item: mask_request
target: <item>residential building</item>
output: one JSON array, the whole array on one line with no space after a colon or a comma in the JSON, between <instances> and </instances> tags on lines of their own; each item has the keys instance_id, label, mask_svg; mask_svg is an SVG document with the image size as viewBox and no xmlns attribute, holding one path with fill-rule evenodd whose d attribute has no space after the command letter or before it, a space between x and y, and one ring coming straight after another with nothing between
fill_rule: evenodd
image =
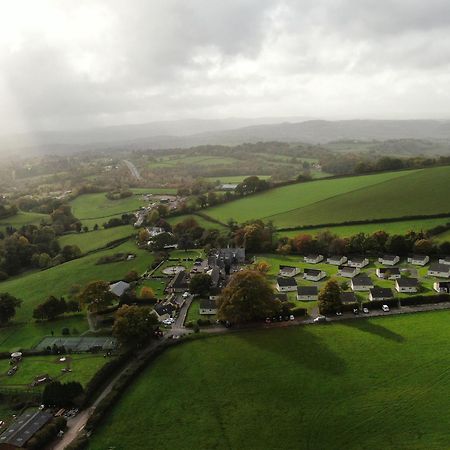
<instances>
[{"instance_id":1,"label":"residential building","mask_svg":"<svg viewBox=\"0 0 450 450\"><path fill-rule=\"evenodd\" d=\"M109 288L110 292L117 296L118 297L122 297L126 291L130 289L130 284L126 282L122 281L120 281L110 285Z\"/></svg>"},{"instance_id":2,"label":"residential building","mask_svg":"<svg viewBox=\"0 0 450 450\"><path fill-rule=\"evenodd\" d=\"M437 281L439 282L435 282L433 285L434 290L439 293L445 293L450 294L450 281Z\"/></svg>"},{"instance_id":3,"label":"residential building","mask_svg":"<svg viewBox=\"0 0 450 450\"><path fill-rule=\"evenodd\" d=\"M279 265L279 276L286 277L293 277L300 273L300 269L296 267L292 266Z\"/></svg>"},{"instance_id":4,"label":"residential building","mask_svg":"<svg viewBox=\"0 0 450 450\"><path fill-rule=\"evenodd\" d=\"M429 256L425 255L414 255L410 257L408 257L407 262L412 264L415 265L423 266L427 264L429 261Z\"/></svg>"},{"instance_id":5,"label":"residential building","mask_svg":"<svg viewBox=\"0 0 450 450\"><path fill-rule=\"evenodd\" d=\"M344 304L350 304L355 303L357 302L357 298L355 293L353 292L341 292L340 297L341 302Z\"/></svg>"},{"instance_id":6,"label":"residential building","mask_svg":"<svg viewBox=\"0 0 450 450\"><path fill-rule=\"evenodd\" d=\"M362 257L350 257L347 262L347 265L351 267L362 268L368 265L370 263L369 262L368 258Z\"/></svg>"},{"instance_id":7,"label":"residential building","mask_svg":"<svg viewBox=\"0 0 450 450\"><path fill-rule=\"evenodd\" d=\"M168 284L166 290L170 293L184 292L184 291L188 290L189 286L189 278L185 271L183 270L182 270L175 275Z\"/></svg>"},{"instance_id":8,"label":"residential building","mask_svg":"<svg viewBox=\"0 0 450 450\"><path fill-rule=\"evenodd\" d=\"M372 282L371 278L365 275L359 275L351 279L351 287L353 291L368 291L372 288L374 287L373 280Z\"/></svg>"},{"instance_id":9,"label":"residential building","mask_svg":"<svg viewBox=\"0 0 450 450\"><path fill-rule=\"evenodd\" d=\"M348 261L346 260L348 260L346 256L340 256L334 255L327 258L327 263L332 265L336 265L338 266L342 265Z\"/></svg>"},{"instance_id":10,"label":"residential building","mask_svg":"<svg viewBox=\"0 0 450 450\"><path fill-rule=\"evenodd\" d=\"M305 280L314 281L316 282L319 281L327 276L326 272L322 270L315 269L305 268L303 277Z\"/></svg>"},{"instance_id":11,"label":"residential building","mask_svg":"<svg viewBox=\"0 0 450 450\"><path fill-rule=\"evenodd\" d=\"M437 263L432 263L434 264L431 264L428 271L428 275L443 278L449 278L450 276L450 265Z\"/></svg>"},{"instance_id":12,"label":"residential building","mask_svg":"<svg viewBox=\"0 0 450 450\"><path fill-rule=\"evenodd\" d=\"M213 315L217 314L217 304L215 300L211 299L204 299L200 301L199 312L200 315Z\"/></svg>"},{"instance_id":13,"label":"residential building","mask_svg":"<svg viewBox=\"0 0 450 450\"><path fill-rule=\"evenodd\" d=\"M279 292L291 292L296 291L297 287L297 283L295 278L291 277L288 278L284 277L277 277L277 283L276 287Z\"/></svg>"},{"instance_id":14,"label":"residential building","mask_svg":"<svg viewBox=\"0 0 450 450\"><path fill-rule=\"evenodd\" d=\"M450 256L445 256L447 257L439 258L439 263L441 264L445 264L450 265Z\"/></svg>"},{"instance_id":15,"label":"residential building","mask_svg":"<svg viewBox=\"0 0 450 450\"><path fill-rule=\"evenodd\" d=\"M170 303L168 303L164 304L160 303L155 305L154 310L157 315L159 321L161 322L171 317L172 317L173 314L175 310L175 307Z\"/></svg>"},{"instance_id":16,"label":"residential building","mask_svg":"<svg viewBox=\"0 0 450 450\"><path fill-rule=\"evenodd\" d=\"M370 289L369 296L369 300L372 301L379 301L392 300L394 297L392 290L389 288L377 287L375 287Z\"/></svg>"},{"instance_id":17,"label":"residential building","mask_svg":"<svg viewBox=\"0 0 450 450\"><path fill-rule=\"evenodd\" d=\"M396 264L400 261L400 257L396 255L384 255L378 259L378 262L384 265L392 266Z\"/></svg>"},{"instance_id":18,"label":"residential building","mask_svg":"<svg viewBox=\"0 0 450 450\"><path fill-rule=\"evenodd\" d=\"M401 293L416 293L418 288L418 279L414 278L400 278L396 280L395 285L396 290Z\"/></svg>"},{"instance_id":19,"label":"residential building","mask_svg":"<svg viewBox=\"0 0 450 450\"><path fill-rule=\"evenodd\" d=\"M382 268L377 268L376 270L376 274L379 278L393 280L393 279L397 279L401 277L400 269L395 267L384 267Z\"/></svg>"},{"instance_id":20,"label":"residential building","mask_svg":"<svg viewBox=\"0 0 450 450\"><path fill-rule=\"evenodd\" d=\"M324 260L324 256L319 254L312 254L304 257L304 262L312 264L316 264L319 263Z\"/></svg>"},{"instance_id":21,"label":"residential building","mask_svg":"<svg viewBox=\"0 0 450 450\"><path fill-rule=\"evenodd\" d=\"M359 274L360 273L360 269L355 267L344 266L340 266L338 269L338 275L348 278L352 278Z\"/></svg>"},{"instance_id":22,"label":"residential building","mask_svg":"<svg viewBox=\"0 0 450 450\"><path fill-rule=\"evenodd\" d=\"M297 300L302 301L314 301L318 300L318 287L316 286L298 286L297 289Z\"/></svg>"}]
</instances>

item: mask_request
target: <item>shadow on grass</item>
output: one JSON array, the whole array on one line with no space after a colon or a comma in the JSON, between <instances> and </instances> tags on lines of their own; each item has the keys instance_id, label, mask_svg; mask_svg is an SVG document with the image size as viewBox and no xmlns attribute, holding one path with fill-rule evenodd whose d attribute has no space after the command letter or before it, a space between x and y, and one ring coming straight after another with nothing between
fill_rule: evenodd
<instances>
[{"instance_id":1,"label":"shadow on grass","mask_svg":"<svg viewBox=\"0 0 450 450\"><path fill-rule=\"evenodd\" d=\"M403 336L377 323L377 321L370 320L364 319L354 319L352 320L345 320L339 323L346 326L357 329L360 331L372 334L388 340L394 341L400 343L406 339Z\"/></svg>"},{"instance_id":2,"label":"shadow on grass","mask_svg":"<svg viewBox=\"0 0 450 450\"><path fill-rule=\"evenodd\" d=\"M279 357L281 357L292 363L305 367L312 371L323 372L332 375L340 375L346 371L346 363L341 357L329 348L321 337L310 331L310 326L302 326L300 327L291 327L283 329L269 330L262 332L244 333L239 337L244 340L250 345L256 347L259 351L272 353ZM329 325L320 325L326 327Z\"/></svg>"}]
</instances>

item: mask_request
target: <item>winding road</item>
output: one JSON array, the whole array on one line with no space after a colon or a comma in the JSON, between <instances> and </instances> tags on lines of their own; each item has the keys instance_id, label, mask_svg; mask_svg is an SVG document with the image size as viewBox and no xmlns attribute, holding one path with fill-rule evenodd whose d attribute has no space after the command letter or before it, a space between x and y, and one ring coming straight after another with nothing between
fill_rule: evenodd
<instances>
[{"instance_id":1,"label":"winding road","mask_svg":"<svg viewBox=\"0 0 450 450\"><path fill-rule=\"evenodd\" d=\"M131 174L136 180L141 181L142 179L142 178L139 172L133 163L127 160L123 160L123 161L129 170Z\"/></svg>"}]
</instances>

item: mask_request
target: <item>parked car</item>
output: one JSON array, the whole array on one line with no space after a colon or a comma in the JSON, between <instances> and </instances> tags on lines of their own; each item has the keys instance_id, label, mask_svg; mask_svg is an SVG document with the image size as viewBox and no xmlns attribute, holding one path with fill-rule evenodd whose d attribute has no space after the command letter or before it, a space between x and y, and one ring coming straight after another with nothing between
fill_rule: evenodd
<instances>
[{"instance_id":1,"label":"parked car","mask_svg":"<svg viewBox=\"0 0 450 450\"><path fill-rule=\"evenodd\" d=\"M363 313L368 314L369 314L369 309L366 307L363 308Z\"/></svg>"},{"instance_id":2,"label":"parked car","mask_svg":"<svg viewBox=\"0 0 450 450\"><path fill-rule=\"evenodd\" d=\"M389 312L390 310L388 305L384 304L382 306L382 310L385 312Z\"/></svg>"},{"instance_id":3,"label":"parked car","mask_svg":"<svg viewBox=\"0 0 450 450\"><path fill-rule=\"evenodd\" d=\"M338 311L336 312L336 316L342 316L342 312Z\"/></svg>"},{"instance_id":4,"label":"parked car","mask_svg":"<svg viewBox=\"0 0 450 450\"><path fill-rule=\"evenodd\" d=\"M188 293L187 291L183 293L182 297L184 298L188 298L190 294L189 295L189 291Z\"/></svg>"},{"instance_id":5,"label":"parked car","mask_svg":"<svg viewBox=\"0 0 450 450\"><path fill-rule=\"evenodd\" d=\"M313 322L316 323L323 323L327 322L328 319L325 316L321 315L319 316L315 318L314 318Z\"/></svg>"},{"instance_id":6,"label":"parked car","mask_svg":"<svg viewBox=\"0 0 450 450\"><path fill-rule=\"evenodd\" d=\"M353 314L358 315L359 315L359 309L358 308L354 308L353 310Z\"/></svg>"},{"instance_id":7,"label":"parked car","mask_svg":"<svg viewBox=\"0 0 450 450\"><path fill-rule=\"evenodd\" d=\"M292 313L289 317L289 318L291 321L295 320L295 317Z\"/></svg>"},{"instance_id":8,"label":"parked car","mask_svg":"<svg viewBox=\"0 0 450 450\"><path fill-rule=\"evenodd\" d=\"M267 324L270 324L271 322L271 320L268 316L265 320L266 325Z\"/></svg>"}]
</instances>

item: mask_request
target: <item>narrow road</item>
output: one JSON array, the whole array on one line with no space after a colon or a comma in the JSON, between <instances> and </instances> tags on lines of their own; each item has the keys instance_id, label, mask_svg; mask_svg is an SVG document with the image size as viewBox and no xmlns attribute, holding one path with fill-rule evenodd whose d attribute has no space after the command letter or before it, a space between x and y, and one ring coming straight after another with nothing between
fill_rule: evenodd
<instances>
[{"instance_id":1,"label":"narrow road","mask_svg":"<svg viewBox=\"0 0 450 450\"><path fill-rule=\"evenodd\" d=\"M125 163L129 170L132 176L136 178L139 181L143 180L142 179L142 178L134 164L127 160L123 160L124 164Z\"/></svg>"}]
</instances>

